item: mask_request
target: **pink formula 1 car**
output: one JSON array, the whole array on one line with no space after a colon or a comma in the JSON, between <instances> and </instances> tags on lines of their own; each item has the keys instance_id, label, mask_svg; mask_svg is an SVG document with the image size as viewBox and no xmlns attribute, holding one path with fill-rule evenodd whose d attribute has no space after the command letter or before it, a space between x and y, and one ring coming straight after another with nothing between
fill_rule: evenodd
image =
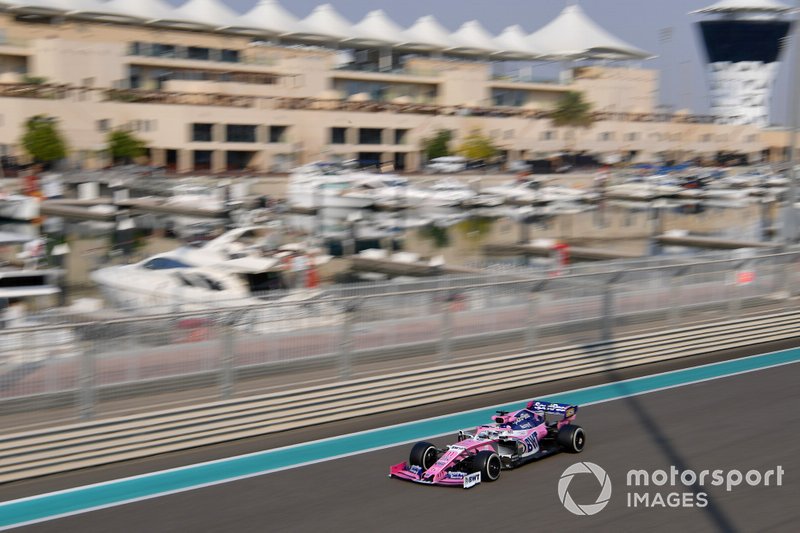
<instances>
[{"instance_id":1,"label":"pink formula 1 car","mask_svg":"<svg viewBox=\"0 0 800 533\"><path fill-rule=\"evenodd\" d=\"M428 442L419 442L411 450L409 462L390 467L390 476L423 484L455 486L470 488L484 481L497 481L502 469L511 469L561 451L580 453L585 446L585 433L581 427L573 424L578 407L562 404L539 401L530 401L525 408L513 413L498 411L493 424L478 426L473 434L458 432L458 443L439 450Z\"/></svg>"}]
</instances>

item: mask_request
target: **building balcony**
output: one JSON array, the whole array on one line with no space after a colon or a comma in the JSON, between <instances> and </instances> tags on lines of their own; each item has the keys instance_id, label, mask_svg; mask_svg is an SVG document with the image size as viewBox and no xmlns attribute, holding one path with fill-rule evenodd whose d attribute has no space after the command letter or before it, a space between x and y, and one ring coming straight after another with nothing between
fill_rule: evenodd
<instances>
[{"instance_id":1,"label":"building balcony","mask_svg":"<svg viewBox=\"0 0 800 533\"><path fill-rule=\"evenodd\" d=\"M422 69L397 69L389 71L382 71L367 69L354 65L347 65L336 69L331 72L331 77L335 79L340 79L364 81L395 82L434 85L442 82L439 73L432 70Z\"/></svg>"},{"instance_id":2,"label":"building balcony","mask_svg":"<svg viewBox=\"0 0 800 533\"><path fill-rule=\"evenodd\" d=\"M33 51L29 40L11 37L0 34L0 56L17 56L28 57L33 55Z\"/></svg>"},{"instance_id":3,"label":"building balcony","mask_svg":"<svg viewBox=\"0 0 800 533\"><path fill-rule=\"evenodd\" d=\"M245 73L285 75L300 75L296 72L288 72L276 66L277 62L263 58L240 58L241 61L232 62L192 59L180 57L137 55L128 55L128 61L130 65L162 68L181 68L202 71L236 72Z\"/></svg>"}]
</instances>

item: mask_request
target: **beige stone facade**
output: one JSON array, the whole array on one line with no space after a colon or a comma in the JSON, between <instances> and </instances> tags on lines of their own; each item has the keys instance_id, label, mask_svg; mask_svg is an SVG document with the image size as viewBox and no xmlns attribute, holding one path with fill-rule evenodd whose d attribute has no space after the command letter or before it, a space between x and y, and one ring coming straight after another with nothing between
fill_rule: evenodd
<instances>
[{"instance_id":1,"label":"beige stone facade","mask_svg":"<svg viewBox=\"0 0 800 533\"><path fill-rule=\"evenodd\" d=\"M717 124L709 117L657 112L658 72L647 68L609 67L579 67L557 82L534 82L538 67L533 65L532 76L496 75L496 64L465 59L393 54L385 50L343 50L287 43L254 42L247 36L61 19L19 20L9 13L0 13L0 143L4 154L20 154L19 140L26 118L40 113L57 118L70 146L72 164L93 167L104 164L105 137L111 129L127 128L149 142L152 162L182 173L231 170L286 171L294 165L321 159L359 159L415 171L422 165L421 141L439 129L453 130L457 139L478 128L502 148L508 160L545 158L566 150L603 155L634 154L639 161L697 156L710 158L721 152L744 154L752 161L782 158L788 139L786 132ZM598 120L589 129L555 128L545 114L568 91L581 91L593 104Z\"/></svg>"}]
</instances>

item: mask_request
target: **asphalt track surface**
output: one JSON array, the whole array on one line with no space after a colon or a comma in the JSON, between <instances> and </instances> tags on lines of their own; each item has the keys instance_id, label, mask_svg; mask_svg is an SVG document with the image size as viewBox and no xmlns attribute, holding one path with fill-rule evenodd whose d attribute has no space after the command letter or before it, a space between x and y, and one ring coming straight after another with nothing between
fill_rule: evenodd
<instances>
[{"instance_id":1,"label":"asphalt track surface","mask_svg":"<svg viewBox=\"0 0 800 533\"><path fill-rule=\"evenodd\" d=\"M18 531L119 531L408 531L445 531L525 529L553 531L593 530L614 531L795 531L800 517L796 444L800 425L799 364L793 364L586 407L579 414L579 422L588 430L587 450L579 456L561 454L512 472L504 471L498 483L485 483L472 490L425 487L386 478L389 465L407 458L407 445L33 525ZM629 469L669 469L672 464L681 470L730 469L767 471L781 465L785 470L782 487L741 486L730 492L718 487L694 488L708 493L710 504L704 508L631 509L626 506L626 475ZM561 506L557 494L558 481L565 468L579 461L590 461L606 469L615 490L609 506L595 517L574 517ZM0 501L87 482L114 478L186 461L215 458L212 451L203 450L136 464L126 464L71 475L17 484L0 489ZM596 480L577 477L570 490L578 503L592 503L597 493ZM649 493L690 492L694 489L681 487L644 489ZM453 438L433 440L442 445Z\"/></svg>"}]
</instances>

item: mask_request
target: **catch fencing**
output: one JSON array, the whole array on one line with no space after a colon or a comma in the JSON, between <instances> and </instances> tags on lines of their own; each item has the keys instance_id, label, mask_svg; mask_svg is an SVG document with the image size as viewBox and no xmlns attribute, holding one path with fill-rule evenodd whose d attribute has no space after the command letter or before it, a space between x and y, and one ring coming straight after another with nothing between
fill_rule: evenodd
<instances>
[{"instance_id":1,"label":"catch fencing","mask_svg":"<svg viewBox=\"0 0 800 533\"><path fill-rule=\"evenodd\" d=\"M109 315L108 319L86 322L73 317L46 317L49 323L0 331L0 404L7 427L44 421L55 412L60 420L90 419L128 412L286 390L406 370L425 369L493 356L610 340L619 336L715 322L793 309L800 264L800 251L722 258L698 262L675 258L667 264L638 263L626 268L596 265L559 272L509 268L484 275L446 277L402 283L388 283L333 287L318 294L283 298L245 307L232 303L214 310L199 309L196 304L154 308L154 314L143 316Z\"/></svg>"}]
</instances>

